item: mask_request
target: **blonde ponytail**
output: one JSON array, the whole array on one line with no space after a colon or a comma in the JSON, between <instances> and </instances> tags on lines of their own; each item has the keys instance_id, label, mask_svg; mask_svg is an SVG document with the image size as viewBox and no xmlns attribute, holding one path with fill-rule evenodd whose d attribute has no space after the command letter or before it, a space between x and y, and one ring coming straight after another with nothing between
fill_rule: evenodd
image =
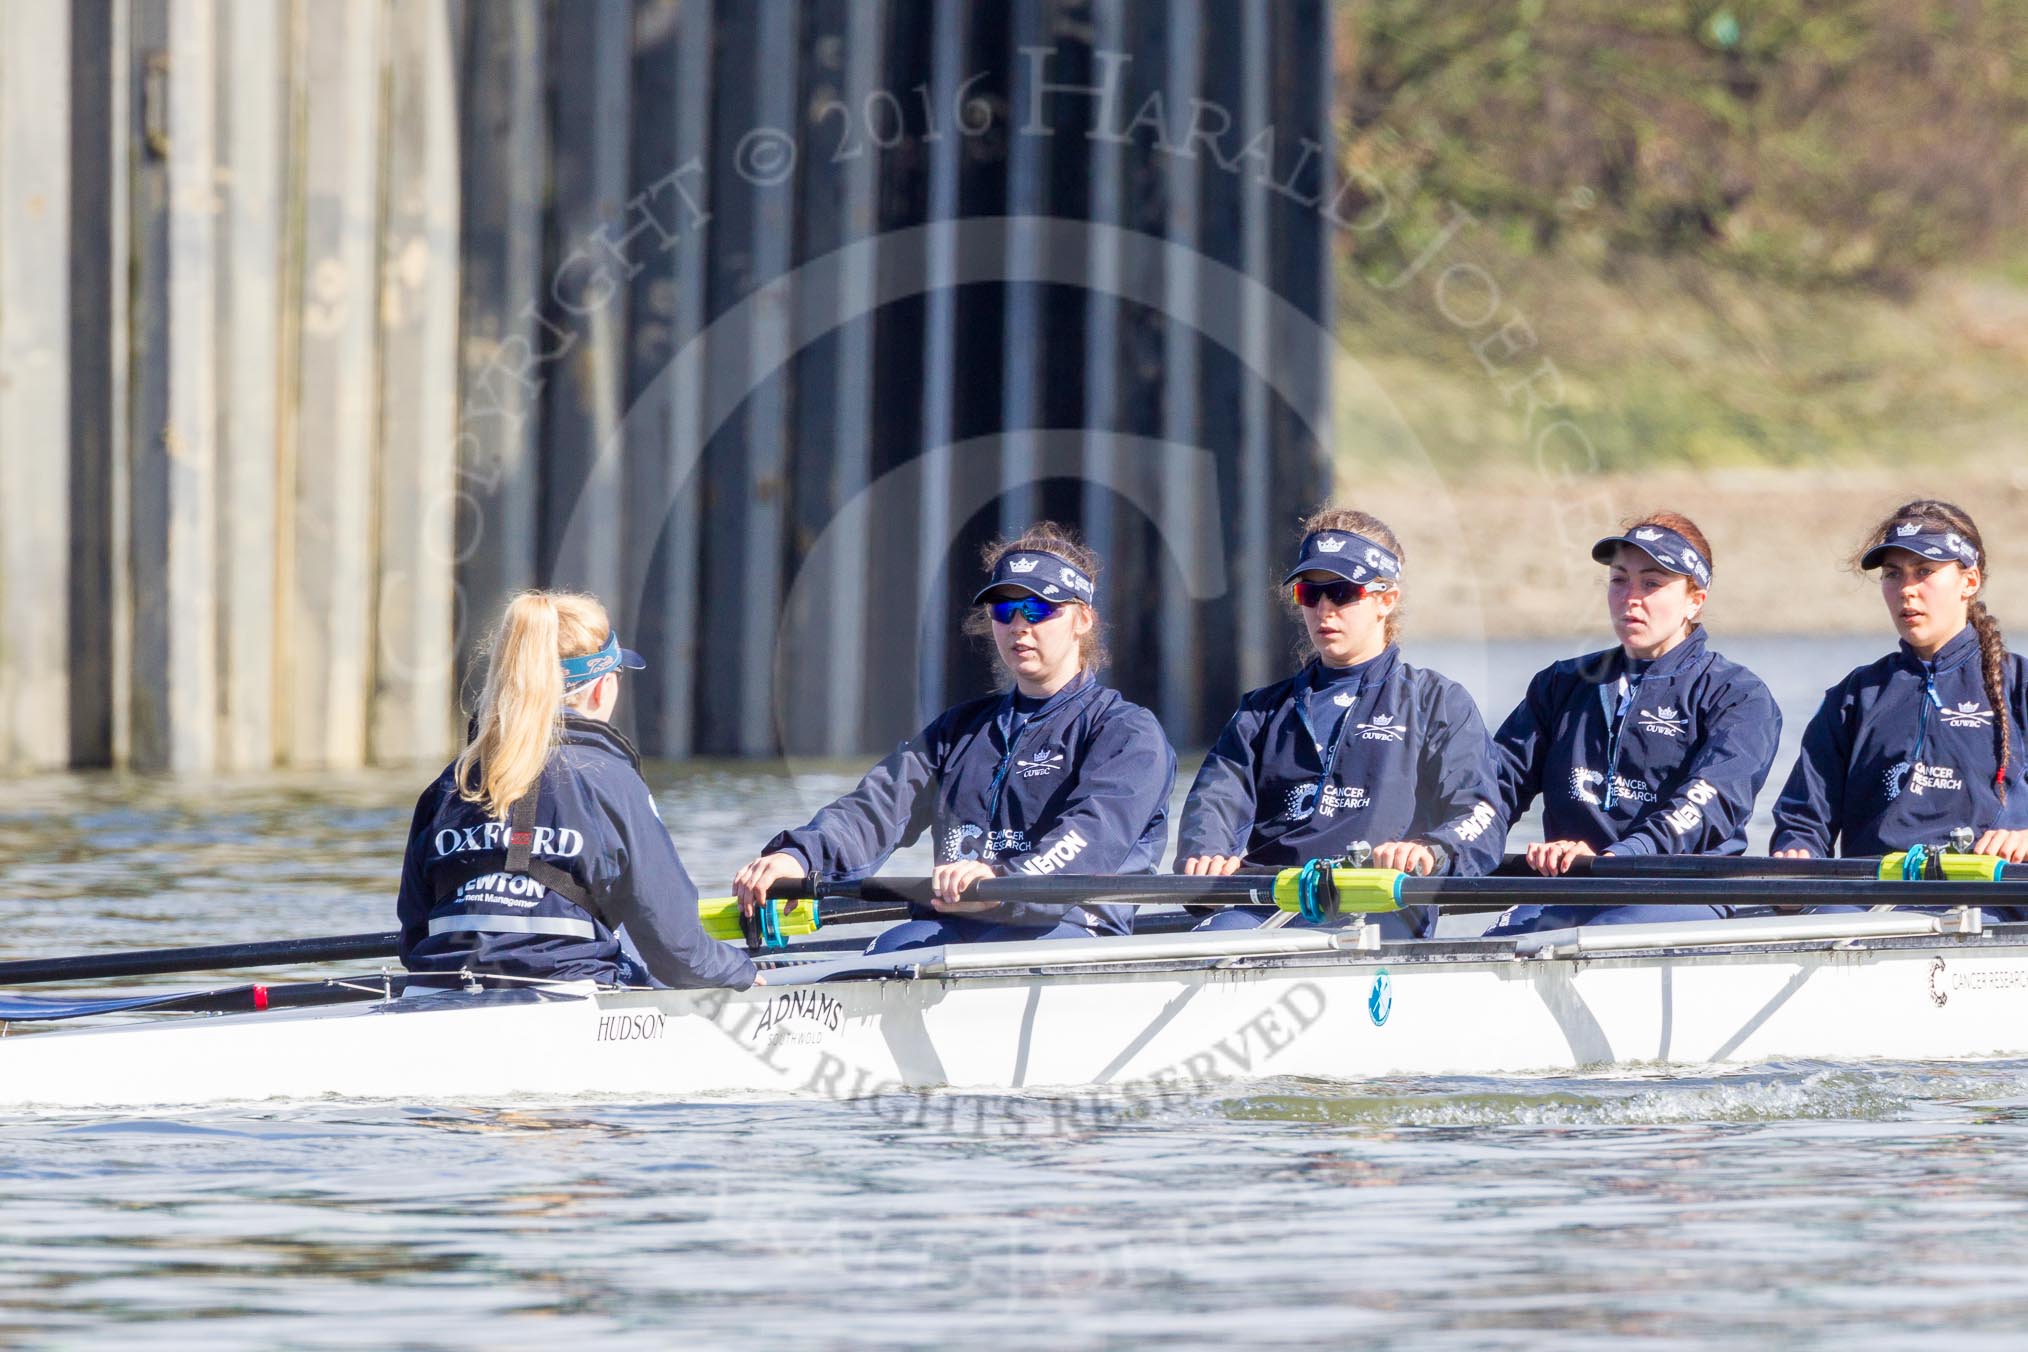
<instances>
[{"instance_id":1,"label":"blonde ponytail","mask_svg":"<svg viewBox=\"0 0 2028 1352\"><path fill-rule=\"evenodd\" d=\"M454 778L463 799L483 805L492 816L504 818L511 806L534 787L553 750L560 742L565 691L561 659L593 653L606 644L611 626L604 607L593 597L576 593L527 591L510 600L496 633L473 736L454 763Z\"/></svg>"}]
</instances>

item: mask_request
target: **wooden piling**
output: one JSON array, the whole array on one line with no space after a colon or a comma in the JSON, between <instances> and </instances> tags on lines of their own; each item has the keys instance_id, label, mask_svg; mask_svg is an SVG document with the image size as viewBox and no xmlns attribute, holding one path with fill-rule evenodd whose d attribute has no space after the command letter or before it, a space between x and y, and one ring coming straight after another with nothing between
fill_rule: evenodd
<instances>
[{"instance_id":1,"label":"wooden piling","mask_svg":"<svg viewBox=\"0 0 2028 1352\"><path fill-rule=\"evenodd\" d=\"M130 253L130 6L123 0L74 0L70 10L70 239L68 265L69 366L68 647L69 764L99 767L127 762L130 745L131 607L127 551ZM0 459L7 455L7 442L0 436ZM10 759L0 752L0 771Z\"/></svg>"},{"instance_id":2,"label":"wooden piling","mask_svg":"<svg viewBox=\"0 0 2028 1352\"><path fill-rule=\"evenodd\" d=\"M303 767L349 767L363 763L367 750L367 706L373 659L371 627L374 574L377 227L381 167L380 144L382 8L376 4L305 4L293 91L298 102L301 241L295 322L298 369L292 397L295 454L292 480L283 486L293 540L282 587L290 622L286 636L282 757Z\"/></svg>"},{"instance_id":3,"label":"wooden piling","mask_svg":"<svg viewBox=\"0 0 2028 1352\"><path fill-rule=\"evenodd\" d=\"M459 690L476 694L473 666L482 640L510 596L537 583L540 391L566 341L540 324L543 283L543 201L547 184L548 143L544 0L490 0L465 7L459 95L460 310L453 647Z\"/></svg>"},{"instance_id":4,"label":"wooden piling","mask_svg":"<svg viewBox=\"0 0 2028 1352\"><path fill-rule=\"evenodd\" d=\"M133 582L132 763L140 768L188 772L210 771L217 763L216 422L216 239L215 9L210 0L145 0L136 7L134 43L138 162L133 199L136 270L134 313L136 360L132 424L130 565Z\"/></svg>"},{"instance_id":5,"label":"wooden piling","mask_svg":"<svg viewBox=\"0 0 2028 1352\"><path fill-rule=\"evenodd\" d=\"M1160 234L1171 243L1164 272L1161 343L1161 435L1167 447L1158 474L1162 506L1186 531L1183 548L1200 549L1215 536L1219 523L1198 496L1199 477L1192 464L1204 442L1197 401L1199 393L1198 268L1201 180L1207 169L1196 157L1170 152L1151 162L1161 181L1164 213ZM1155 638L1159 657L1156 709L1173 740L1195 745L1216 734L1202 708L1203 667L1198 657L1202 620L1212 597L1192 597L1192 603L1158 607ZM1202 89L1204 26L1201 0L1175 0L1165 34L1164 112L1176 127Z\"/></svg>"},{"instance_id":6,"label":"wooden piling","mask_svg":"<svg viewBox=\"0 0 2028 1352\"><path fill-rule=\"evenodd\" d=\"M376 763L441 762L451 745L453 692L450 642L454 624L451 578L455 519L458 282L456 136L449 15L441 0L406 0L387 11L384 202L379 230L379 447L375 495L380 506L375 570L369 754Z\"/></svg>"},{"instance_id":7,"label":"wooden piling","mask_svg":"<svg viewBox=\"0 0 2028 1352\"><path fill-rule=\"evenodd\" d=\"M615 605L621 577L620 455L606 450L620 425L631 244L623 211L627 197L632 16L628 0L587 0L555 8L548 37L551 176L542 302L545 327L566 350L548 370L545 378L539 568L551 585L587 590Z\"/></svg>"},{"instance_id":8,"label":"wooden piling","mask_svg":"<svg viewBox=\"0 0 2028 1352\"><path fill-rule=\"evenodd\" d=\"M275 443L279 419L280 341L288 35L287 8L255 0L229 0L219 5L215 78L217 113L217 268L215 346L218 396L216 593L219 697L218 764L227 769L266 769L275 759L277 461Z\"/></svg>"},{"instance_id":9,"label":"wooden piling","mask_svg":"<svg viewBox=\"0 0 2028 1352\"><path fill-rule=\"evenodd\" d=\"M17 0L0 7L0 764L28 768L57 768L70 760L67 519L70 470L68 453L70 336L69 278L69 16L61 0Z\"/></svg>"}]
</instances>

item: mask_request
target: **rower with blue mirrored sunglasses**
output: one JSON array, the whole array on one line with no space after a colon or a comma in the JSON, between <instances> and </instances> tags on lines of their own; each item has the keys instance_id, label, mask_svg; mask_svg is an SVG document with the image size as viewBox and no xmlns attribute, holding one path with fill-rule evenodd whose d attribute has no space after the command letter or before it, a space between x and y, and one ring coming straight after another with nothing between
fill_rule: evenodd
<instances>
[{"instance_id":1,"label":"rower with blue mirrored sunglasses","mask_svg":"<svg viewBox=\"0 0 2028 1352\"><path fill-rule=\"evenodd\" d=\"M996 623L1004 625L1012 624L1018 615L1031 625L1040 624L1054 616L1060 608L1060 603L1052 603L1033 596L1026 596L1017 598L992 600L987 603L990 614Z\"/></svg>"},{"instance_id":2,"label":"rower with blue mirrored sunglasses","mask_svg":"<svg viewBox=\"0 0 2028 1352\"><path fill-rule=\"evenodd\" d=\"M1328 600L1333 607L1341 608L1362 602L1368 595L1387 590L1387 583L1360 584L1348 580L1338 579L1327 582L1297 581L1291 585L1292 598L1297 606L1305 608L1315 607L1322 601Z\"/></svg>"}]
</instances>

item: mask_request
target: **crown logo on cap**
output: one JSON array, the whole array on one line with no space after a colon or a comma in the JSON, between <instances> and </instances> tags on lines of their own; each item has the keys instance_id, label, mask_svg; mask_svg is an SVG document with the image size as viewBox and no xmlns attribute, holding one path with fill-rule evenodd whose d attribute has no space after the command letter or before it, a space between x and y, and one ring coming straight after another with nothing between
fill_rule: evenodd
<instances>
[{"instance_id":1,"label":"crown logo on cap","mask_svg":"<svg viewBox=\"0 0 2028 1352\"><path fill-rule=\"evenodd\" d=\"M1896 536L1905 537L1920 533L1921 527L1919 522L1909 522L1896 527Z\"/></svg>"},{"instance_id":2,"label":"crown logo on cap","mask_svg":"<svg viewBox=\"0 0 2028 1352\"><path fill-rule=\"evenodd\" d=\"M1347 541L1342 537L1325 537L1319 539L1316 544L1316 549L1322 553L1336 553L1341 551L1345 548Z\"/></svg>"},{"instance_id":3,"label":"crown logo on cap","mask_svg":"<svg viewBox=\"0 0 2028 1352\"><path fill-rule=\"evenodd\" d=\"M1033 558L1011 560L1008 565L1009 571L1016 574L1025 574L1033 572L1038 566L1040 561Z\"/></svg>"},{"instance_id":4,"label":"crown logo on cap","mask_svg":"<svg viewBox=\"0 0 2028 1352\"><path fill-rule=\"evenodd\" d=\"M1634 531L1634 539L1644 541L1654 541L1662 538L1662 532L1658 529L1649 527Z\"/></svg>"}]
</instances>

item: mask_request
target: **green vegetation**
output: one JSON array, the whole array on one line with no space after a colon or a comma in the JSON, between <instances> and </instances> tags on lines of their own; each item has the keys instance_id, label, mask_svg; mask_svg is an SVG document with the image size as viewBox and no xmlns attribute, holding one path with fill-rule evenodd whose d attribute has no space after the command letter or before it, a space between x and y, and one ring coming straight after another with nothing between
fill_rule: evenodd
<instances>
[{"instance_id":1,"label":"green vegetation","mask_svg":"<svg viewBox=\"0 0 2028 1352\"><path fill-rule=\"evenodd\" d=\"M1348 173L1374 185L1367 206L1387 211L1385 229L1345 234L1341 296L1344 336L1440 463L1482 466L1527 456L1519 403L1480 364L1470 345L1510 317L1522 318L1562 381L1564 406L1598 449L1602 469L1649 464L1794 466L1943 458L2022 462L2028 426L2028 0L1684 3L1571 0L1485 5L1463 0L1347 0L1337 10L1341 145ZM1470 261L1497 281L1500 316L1481 328L1458 322L1489 300L1483 287L1447 307L1432 283L1443 266ZM1387 289L1442 235L1460 207L1473 218L1416 284Z\"/></svg>"}]
</instances>

